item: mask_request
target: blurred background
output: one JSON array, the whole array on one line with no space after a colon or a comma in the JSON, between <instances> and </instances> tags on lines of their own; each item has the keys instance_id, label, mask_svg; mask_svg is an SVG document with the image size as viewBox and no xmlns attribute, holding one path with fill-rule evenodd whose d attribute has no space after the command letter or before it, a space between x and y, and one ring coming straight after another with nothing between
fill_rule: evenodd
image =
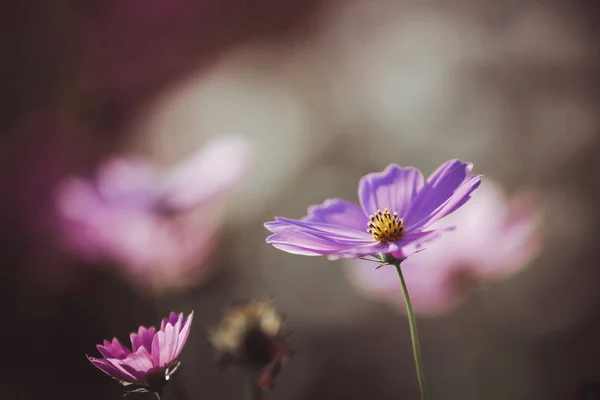
<instances>
[{"instance_id":1,"label":"blurred background","mask_svg":"<svg viewBox=\"0 0 600 400\"><path fill-rule=\"evenodd\" d=\"M263 223L278 215L300 218L309 206L335 196L357 202L358 179L393 162L420 168L426 176L448 158L467 160L508 198L524 192L535 199L534 247L505 276L481 277L472 272L477 265L460 266L471 278L457 286L461 299L438 313L425 313L418 318L426 374L433 399L600 399L600 248L598 241L600 188L597 5L591 1L515 1L224 0L107 0L42 2L29 0L3 6L0 121L3 198L0 206L3 361L0 370L0 399L118 399L122 388L87 362L86 354L96 356L95 344L116 336L123 341L141 324L154 325L170 311L196 311L192 333L182 357L184 369L166 389L165 399L242 399L242 376L236 369L219 372L204 333L219 322L224 308L234 300L271 297L286 319L296 357L285 367L268 399L412 399L418 396L407 320L397 303L366 295L349 269L375 267L286 254L266 244ZM158 186L175 199L169 212L156 211L146 203ZM215 152L212 143L225 138L238 144ZM133 186L143 200L121 199ZM200 187L213 194L187 193L186 187ZM124 161L111 170L106 160Z\"/></svg>"}]
</instances>

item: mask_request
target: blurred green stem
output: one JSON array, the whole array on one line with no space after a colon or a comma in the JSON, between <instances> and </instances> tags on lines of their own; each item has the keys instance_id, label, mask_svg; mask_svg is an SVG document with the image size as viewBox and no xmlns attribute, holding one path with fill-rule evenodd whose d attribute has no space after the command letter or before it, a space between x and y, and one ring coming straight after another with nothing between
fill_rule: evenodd
<instances>
[{"instance_id":1,"label":"blurred green stem","mask_svg":"<svg viewBox=\"0 0 600 400\"><path fill-rule=\"evenodd\" d=\"M157 398L157 400L163 400L161 391L156 391L158 392L154 392L154 393Z\"/></svg>"},{"instance_id":2,"label":"blurred green stem","mask_svg":"<svg viewBox=\"0 0 600 400\"><path fill-rule=\"evenodd\" d=\"M246 397L245 395L246 400L261 400L262 396L262 389L258 386L256 374L249 371L246 374L247 385L246 386Z\"/></svg>"},{"instance_id":3,"label":"blurred green stem","mask_svg":"<svg viewBox=\"0 0 600 400\"><path fill-rule=\"evenodd\" d=\"M401 263L397 261L394 265L398 274L401 284L405 303L409 321L410 331L415 365L420 393L420 400L427 400L427 391L421 358L421 354L417 328L416 321L413 310L408 290L401 268Z\"/></svg>"}]
</instances>

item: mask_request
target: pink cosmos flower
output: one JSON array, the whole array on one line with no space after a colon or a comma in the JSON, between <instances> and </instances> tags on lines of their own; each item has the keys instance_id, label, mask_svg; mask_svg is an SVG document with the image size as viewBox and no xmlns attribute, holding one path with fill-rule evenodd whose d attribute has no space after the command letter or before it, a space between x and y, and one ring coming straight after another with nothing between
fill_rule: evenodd
<instances>
[{"instance_id":1,"label":"pink cosmos flower","mask_svg":"<svg viewBox=\"0 0 600 400\"><path fill-rule=\"evenodd\" d=\"M212 141L188 159L170 168L162 169L142 159L134 157L117 157L108 160L101 165L94 180L68 178L57 190L57 211L66 245L71 252L92 261L107 261L122 267L122 271L136 283L157 290L182 288L198 282L208 270L203 265L216 246L220 226L222 198L246 176L252 163L252 155L248 145L242 140L229 137Z\"/></svg>"},{"instance_id":2,"label":"pink cosmos flower","mask_svg":"<svg viewBox=\"0 0 600 400\"><path fill-rule=\"evenodd\" d=\"M361 206L341 199L329 199L322 204L308 207L308 215L299 220L280 217L263 225L273 233L266 241L279 249L290 253L310 256L327 255L331 258L356 258L371 256L401 261L418 251L427 242L438 236L443 229L432 227L435 223L458 209L467 202L481 181L480 177L471 174L472 164L450 159L443 164L425 181L420 171L413 168L404 168L392 163L383 171L366 175L360 180L358 193Z\"/></svg>"},{"instance_id":3,"label":"pink cosmos flower","mask_svg":"<svg viewBox=\"0 0 600 400\"><path fill-rule=\"evenodd\" d=\"M456 230L429 244L426 249L403 262L402 270L410 290L412 305L415 313L432 316L448 311L460 303L466 293L475 283L503 279L521 270L540 251L541 243L538 227L540 212L530 193L521 193L507 200L496 186L486 182L471 201L460 210L444 221L456 225ZM395 269L386 266L374 271L373 263L361 260L352 260L347 272L351 281L361 293L370 298L398 305L399 310L405 309L402 297L398 295L398 279Z\"/></svg>"},{"instance_id":4,"label":"pink cosmos flower","mask_svg":"<svg viewBox=\"0 0 600 400\"><path fill-rule=\"evenodd\" d=\"M188 338L193 317L193 311L184 322L183 312L177 315L172 311L169 317L162 320L161 326L158 332L154 326L147 328L140 326L137 333L131 333L130 337L132 346L131 350L122 344L114 337L112 341L104 340L103 344L95 346L104 358L88 357L89 361L95 366L125 386L128 393L135 392L149 392L160 393L161 389L181 367L181 363L178 359Z\"/></svg>"}]
</instances>

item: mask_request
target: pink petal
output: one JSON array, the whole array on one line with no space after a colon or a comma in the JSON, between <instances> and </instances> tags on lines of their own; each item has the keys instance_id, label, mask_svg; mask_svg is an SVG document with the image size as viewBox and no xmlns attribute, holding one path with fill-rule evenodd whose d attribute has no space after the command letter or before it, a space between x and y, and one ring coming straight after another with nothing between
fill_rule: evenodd
<instances>
[{"instance_id":1,"label":"pink petal","mask_svg":"<svg viewBox=\"0 0 600 400\"><path fill-rule=\"evenodd\" d=\"M157 197L158 171L153 165L142 159L135 157L115 157L107 160L101 165L98 171L97 182L97 188L103 199L110 205L116 207L124 207L138 209L149 209L155 206Z\"/></svg>"},{"instance_id":2,"label":"pink petal","mask_svg":"<svg viewBox=\"0 0 600 400\"><path fill-rule=\"evenodd\" d=\"M136 376L141 377L145 375L153 368L153 364L150 353L146 349L146 348L142 346L134 353L129 354L126 358L118 361L120 365L125 368L127 367L137 372Z\"/></svg>"},{"instance_id":3,"label":"pink petal","mask_svg":"<svg viewBox=\"0 0 600 400\"><path fill-rule=\"evenodd\" d=\"M154 367L161 368L161 353L162 349L161 347L165 341L165 332L161 328L155 335L152 342L152 349L151 356Z\"/></svg>"},{"instance_id":4,"label":"pink petal","mask_svg":"<svg viewBox=\"0 0 600 400\"><path fill-rule=\"evenodd\" d=\"M403 168L396 164L390 164L383 172L377 173L371 173L363 177L359 184L359 196L361 204L365 214L370 215L387 208L392 212L398 212L399 216L403 217L417 194L421 189L423 185L423 176L419 170L412 168Z\"/></svg>"},{"instance_id":5,"label":"pink petal","mask_svg":"<svg viewBox=\"0 0 600 400\"><path fill-rule=\"evenodd\" d=\"M266 241L274 246L273 247L291 254L301 255L308 256L321 256L334 253L338 250L335 249L327 250L317 250L316 248L312 248L304 247L288 243L280 243L272 242Z\"/></svg>"},{"instance_id":6,"label":"pink petal","mask_svg":"<svg viewBox=\"0 0 600 400\"><path fill-rule=\"evenodd\" d=\"M177 348L173 359L177 359L181 353L190 333L194 312L192 311L181 328L178 337Z\"/></svg>"},{"instance_id":7,"label":"pink petal","mask_svg":"<svg viewBox=\"0 0 600 400\"><path fill-rule=\"evenodd\" d=\"M431 219L427 223L423 225L421 229L425 229L441 219L452 213L462 206L471 199L471 196L476 189L480 186L481 182L480 176L476 176L463 183L459 189L454 193L440 209L435 211Z\"/></svg>"},{"instance_id":8,"label":"pink petal","mask_svg":"<svg viewBox=\"0 0 600 400\"><path fill-rule=\"evenodd\" d=\"M164 318L161 322L161 330L164 331L167 324L170 323L173 325L175 324L178 319L179 318L175 312L170 312L169 316L168 318Z\"/></svg>"},{"instance_id":9,"label":"pink petal","mask_svg":"<svg viewBox=\"0 0 600 400\"><path fill-rule=\"evenodd\" d=\"M144 380L145 376L145 371L140 371L133 368L126 363L122 362L123 360L114 359L109 357L106 361L116 368L122 373L128 374L133 377L133 380L127 380L130 382L139 382Z\"/></svg>"},{"instance_id":10,"label":"pink petal","mask_svg":"<svg viewBox=\"0 0 600 400\"><path fill-rule=\"evenodd\" d=\"M323 234L312 232L299 231L292 229L280 231L266 238L266 242L271 244L275 247L295 254L322 255L334 253L376 243L372 239L359 242L352 240L348 241L335 238L330 238Z\"/></svg>"},{"instance_id":11,"label":"pink petal","mask_svg":"<svg viewBox=\"0 0 600 400\"><path fill-rule=\"evenodd\" d=\"M177 321L173 327L173 330L171 336L171 346L172 351L169 356L170 360L169 363L170 363L176 358L177 350L178 346L179 334L181 330L183 321L182 319L182 315L181 313Z\"/></svg>"},{"instance_id":12,"label":"pink petal","mask_svg":"<svg viewBox=\"0 0 600 400\"><path fill-rule=\"evenodd\" d=\"M176 331L174 326L170 322L166 322L163 329L157 332L153 340L152 347L152 359L155 366L161 368L166 366L173 361L173 356L176 351L179 331ZM177 318L175 314L171 312L172 317L174 314L176 319Z\"/></svg>"},{"instance_id":13,"label":"pink petal","mask_svg":"<svg viewBox=\"0 0 600 400\"><path fill-rule=\"evenodd\" d=\"M96 346L99 352L106 358L115 358L119 359L124 358L132 352L129 349L120 343L117 338L113 338L112 342L105 340L104 341L103 345L98 345Z\"/></svg>"},{"instance_id":14,"label":"pink petal","mask_svg":"<svg viewBox=\"0 0 600 400\"><path fill-rule=\"evenodd\" d=\"M91 357L88 357L88 360L96 367L108 375L115 379L128 382L132 382L137 381L135 377L126 371L121 368L117 367L105 359L99 359Z\"/></svg>"},{"instance_id":15,"label":"pink petal","mask_svg":"<svg viewBox=\"0 0 600 400\"><path fill-rule=\"evenodd\" d=\"M392 256L400 260L408 259L409 257L418 252L425 249L425 244L438 238L443 231L449 231L454 229L454 227L445 227L447 228L430 231L426 231L406 234L401 240L397 242L399 249L391 254Z\"/></svg>"},{"instance_id":16,"label":"pink petal","mask_svg":"<svg viewBox=\"0 0 600 400\"><path fill-rule=\"evenodd\" d=\"M248 143L242 139L234 137L225 137L212 140L189 158L167 172L164 177L164 183L160 193L164 203L168 208L181 211L191 210L208 202L239 184L248 173L253 161L253 153Z\"/></svg>"},{"instance_id":17,"label":"pink petal","mask_svg":"<svg viewBox=\"0 0 600 400\"><path fill-rule=\"evenodd\" d=\"M155 327L145 328L144 326L140 326L137 334L133 333L129 336L132 344L132 350L135 352L142 346L146 348L147 351L151 351L151 347L152 341L156 331Z\"/></svg>"},{"instance_id":18,"label":"pink petal","mask_svg":"<svg viewBox=\"0 0 600 400\"><path fill-rule=\"evenodd\" d=\"M160 366L163 367L171 363L173 354L175 353L177 345L177 334L175 331L174 326L168 323L165 328L164 342L161 343Z\"/></svg>"},{"instance_id":19,"label":"pink petal","mask_svg":"<svg viewBox=\"0 0 600 400\"><path fill-rule=\"evenodd\" d=\"M348 242L365 243L372 241L372 238L370 234L366 232L366 228L363 230L359 230L337 225L326 223L292 219L281 217L276 217L275 219L277 223L284 224L295 230L318 234L322 234L328 237L336 240ZM264 225L268 226L269 222Z\"/></svg>"},{"instance_id":20,"label":"pink petal","mask_svg":"<svg viewBox=\"0 0 600 400\"><path fill-rule=\"evenodd\" d=\"M329 199L319 205L313 205L308 207L308 215L301 220L311 222L318 222L347 227L352 229L363 230L367 230L368 218L360 206L341 199Z\"/></svg>"},{"instance_id":21,"label":"pink petal","mask_svg":"<svg viewBox=\"0 0 600 400\"><path fill-rule=\"evenodd\" d=\"M464 182L472 178L470 172L472 168L472 164L468 163L463 163L458 160L450 160L440 166L428 179L426 183L418 194L413 200L404 218L405 229L407 233L421 229L425 225L430 222L433 216L449 202ZM466 197L469 193L464 194Z\"/></svg>"}]
</instances>

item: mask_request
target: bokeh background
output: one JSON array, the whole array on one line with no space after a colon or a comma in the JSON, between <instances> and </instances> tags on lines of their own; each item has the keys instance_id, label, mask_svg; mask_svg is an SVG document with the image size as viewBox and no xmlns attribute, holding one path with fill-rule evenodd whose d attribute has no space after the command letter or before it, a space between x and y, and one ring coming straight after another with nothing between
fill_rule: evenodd
<instances>
[{"instance_id":1,"label":"bokeh background","mask_svg":"<svg viewBox=\"0 0 600 400\"><path fill-rule=\"evenodd\" d=\"M475 286L459 306L442 315L418 319L425 367L433 399L600 399L600 279L599 258L600 190L597 5L591 1L516 1L222 0L106 0L46 2L27 0L4 5L0 18L2 27L0 172L4 194L0 202L2 331L0 399L118 399L122 389L88 362L85 354L95 355L95 344L115 335L124 341L139 324L153 325L169 311L195 311L194 327L182 358L184 369L166 390L166 399L241 399L243 378L238 370L218 371L204 332L220 320L223 308L234 300L270 297L285 315L296 355L283 371L268 399L412 399L418 397L406 317L391 305L364 298L350 283L344 263L290 255L266 245L263 223L276 215L301 217L309 206L331 196L355 200L359 177L395 162L420 168L426 175L448 158L473 161L476 172L491 178L509 193L525 188L536 192L544 212L539 231L544 245L533 262L511 278ZM255 150L255 166L219 205L222 215L219 242L201 268L211 272L184 288L162 291L140 286L107 263L87 260L64 248L54 200L58 184L70 176L90 177L107 156L133 153L164 167L178 163L213 138L231 134L244 138ZM235 161L224 157L213 167L217 175L220 165Z\"/></svg>"}]
</instances>

